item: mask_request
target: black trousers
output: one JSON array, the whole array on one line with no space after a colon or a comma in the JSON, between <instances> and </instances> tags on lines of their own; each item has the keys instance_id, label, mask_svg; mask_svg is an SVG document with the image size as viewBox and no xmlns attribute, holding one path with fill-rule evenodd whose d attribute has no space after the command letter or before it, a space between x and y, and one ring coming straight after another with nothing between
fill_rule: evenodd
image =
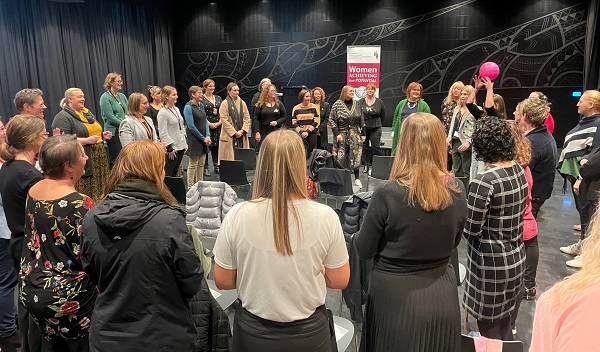
<instances>
[{"instance_id":1,"label":"black trousers","mask_svg":"<svg viewBox=\"0 0 600 352\"><path fill-rule=\"evenodd\" d=\"M236 312L233 327L233 342L232 351L257 352L268 351L303 352L307 351L326 352L331 352L331 334L327 317L319 308L308 318L296 321L284 323L266 320L252 314L240 306Z\"/></svg>"},{"instance_id":2,"label":"black trousers","mask_svg":"<svg viewBox=\"0 0 600 352\"><path fill-rule=\"evenodd\" d=\"M520 305L523 299L526 288L531 289L536 286L536 275L539 258L538 235L528 240L524 241L525 249L526 253L524 277L523 283L517 296L514 310L511 314L511 327L515 327L515 325Z\"/></svg>"},{"instance_id":3,"label":"black trousers","mask_svg":"<svg viewBox=\"0 0 600 352\"><path fill-rule=\"evenodd\" d=\"M307 158L311 155L312 151L316 148L317 144L317 135L316 130L311 133L309 133L307 137L303 139L304 144L306 151L306 158Z\"/></svg>"},{"instance_id":4,"label":"black trousers","mask_svg":"<svg viewBox=\"0 0 600 352\"><path fill-rule=\"evenodd\" d=\"M537 220L537 215L545 201L546 200L542 200L538 197L539 198L532 198L531 205L532 203L532 213L535 219L536 218Z\"/></svg>"},{"instance_id":5,"label":"black trousers","mask_svg":"<svg viewBox=\"0 0 600 352\"><path fill-rule=\"evenodd\" d=\"M490 321L492 320L477 320L477 324L481 335L488 338L506 341L512 341L513 339L510 323L511 318L510 315L498 320Z\"/></svg>"},{"instance_id":6,"label":"black trousers","mask_svg":"<svg viewBox=\"0 0 600 352\"><path fill-rule=\"evenodd\" d=\"M363 142L362 162L365 165L372 165L373 155L382 155L381 147L381 143L382 127L377 127L375 128L366 128L366 138L364 144Z\"/></svg>"},{"instance_id":7,"label":"black trousers","mask_svg":"<svg viewBox=\"0 0 600 352\"><path fill-rule=\"evenodd\" d=\"M112 168L122 148L122 146L119 137L119 132L118 128L117 128L111 139L107 139L106 142L108 149L109 169L113 169Z\"/></svg>"},{"instance_id":8,"label":"black trousers","mask_svg":"<svg viewBox=\"0 0 600 352\"><path fill-rule=\"evenodd\" d=\"M21 348L21 352L38 352L42 351L42 343L44 339L42 331L33 320L29 313L28 309L20 303L18 305L18 318L19 328L21 335L21 340L22 344Z\"/></svg>"},{"instance_id":9,"label":"black trousers","mask_svg":"<svg viewBox=\"0 0 600 352\"><path fill-rule=\"evenodd\" d=\"M181 175L178 175L179 167L183 158L184 154L184 150L178 150L176 156L173 160L169 158L168 152L166 155L165 170L165 176L175 177L179 177Z\"/></svg>"},{"instance_id":10,"label":"black trousers","mask_svg":"<svg viewBox=\"0 0 600 352\"><path fill-rule=\"evenodd\" d=\"M580 240L584 240L587 236L586 232L589 226L589 223L593 214L595 213L598 206L597 202L590 201L586 201L585 205L582 206L581 211L581 227Z\"/></svg>"},{"instance_id":11,"label":"black trousers","mask_svg":"<svg viewBox=\"0 0 600 352\"><path fill-rule=\"evenodd\" d=\"M87 352L90 350L89 341L89 337L87 334L86 336L73 340L60 340L58 339L51 342L44 339L42 343L42 347L41 352Z\"/></svg>"}]
</instances>

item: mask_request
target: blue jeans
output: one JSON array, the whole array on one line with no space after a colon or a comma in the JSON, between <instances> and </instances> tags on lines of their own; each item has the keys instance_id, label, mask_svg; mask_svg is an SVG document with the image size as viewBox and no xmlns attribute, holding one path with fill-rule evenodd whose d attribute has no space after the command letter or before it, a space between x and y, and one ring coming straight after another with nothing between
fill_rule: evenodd
<instances>
[{"instance_id":1,"label":"blue jeans","mask_svg":"<svg viewBox=\"0 0 600 352\"><path fill-rule=\"evenodd\" d=\"M11 257L9 246L10 240L8 239L0 239L0 337L9 337L15 332L17 327L16 322L16 315L17 313L15 301L15 289L17 285L17 280L18 276Z\"/></svg>"}]
</instances>

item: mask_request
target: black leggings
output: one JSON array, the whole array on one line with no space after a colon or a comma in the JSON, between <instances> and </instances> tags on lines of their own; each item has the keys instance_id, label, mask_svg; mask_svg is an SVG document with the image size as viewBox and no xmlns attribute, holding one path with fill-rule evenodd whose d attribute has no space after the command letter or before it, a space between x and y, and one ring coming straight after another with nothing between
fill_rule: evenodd
<instances>
[{"instance_id":1,"label":"black leggings","mask_svg":"<svg viewBox=\"0 0 600 352\"><path fill-rule=\"evenodd\" d=\"M316 130L308 134L307 138L303 138L304 145L306 150L306 158L308 159L314 149L316 148L317 144L317 135Z\"/></svg>"},{"instance_id":2,"label":"black leggings","mask_svg":"<svg viewBox=\"0 0 600 352\"><path fill-rule=\"evenodd\" d=\"M248 352L257 351L273 351L302 352L306 351L331 352L331 334L327 317L321 309L317 309L310 317L296 321L283 323L263 319L249 312L241 306L236 310L233 328L233 352L242 351Z\"/></svg>"},{"instance_id":3,"label":"black leggings","mask_svg":"<svg viewBox=\"0 0 600 352\"><path fill-rule=\"evenodd\" d=\"M374 155L378 155L378 156L382 154L381 147L381 143L382 127L377 127L375 128L366 128L366 138L364 144L363 142L362 162L365 165L372 165L372 160ZM370 142L370 147L368 146Z\"/></svg>"},{"instance_id":4,"label":"black leggings","mask_svg":"<svg viewBox=\"0 0 600 352\"><path fill-rule=\"evenodd\" d=\"M107 139L106 142L108 149L109 169L113 169L112 168L122 148L122 146L119 137L119 132L118 128L117 128L111 139Z\"/></svg>"},{"instance_id":5,"label":"black leggings","mask_svg":"<svg viewBox=\"0 0 600 352\"><path fill-rule=\"evenodd\" d=\"M513 339L510 323L511 318L509 314L505 318L499 319L493 321L489 320L477 320L477 324L481 335L488 338L506 341L512 341Z\"/></svg>"}]
</instances>

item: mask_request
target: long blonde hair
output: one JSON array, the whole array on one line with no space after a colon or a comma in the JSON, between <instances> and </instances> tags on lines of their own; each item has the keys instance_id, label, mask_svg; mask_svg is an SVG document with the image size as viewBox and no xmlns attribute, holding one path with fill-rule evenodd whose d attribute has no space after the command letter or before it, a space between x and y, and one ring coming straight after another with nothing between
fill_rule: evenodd
<instances>
[{"instance_id":1,"label":"long blonde hair","mask_svg":"<svg viewBox=\"0 0 600 352\"><path fill-rule=\"evenodd\" d=\"M178 206L177 202L163 181L163 173L165 162L165 155L164 148L159 143L145 139L147 140L134 141L123 148L119 154L106 182L103 194L101 198L105 198L108 194L112 192L118 184L128 179L141 179L149 182L155 185L160 195L166 203L172 206Z\"/></svg>"},{"instance_id":2,"label":"long blonde hair","mask_svg":"<svg viewBox=\"0 0 600 352\"><path fill-rule=\"evenodd\" d=\"M443 125L437 117L429 113L419 112L409 115L402 124L401 131L402 138L400 138L390 176L390 180L395 180L409 188L408 203L413 207L417 202L425 211L442 210L452 204L452 196L450 191L459 192L457 186L447 181L440 173L446 173L447 165L447 152L446 135Z\"/></svg>"},{"instance_id":3,"label":"long blonde hair","mask_svg":"<svg viewBox=\"0 0 600 352\"><path fill-rule=\"evenodd\" d=\"M299 227L299 217L295 208L288 203L289 199L307 199L305 156L304 144L298 134L288 130L278 130L269 134L262 143L257 162L256 176L253 188L252 199L265 198L271 199L272 203L274 241L278 253L285 255L293 255L289 237L290 235L288 213L291 210Z\"/></svg>"},{"instance_id":4,"label":"long blonde hair","mask_svg":"<svg viewBox=\"0 0 600 352\"><path fill-rule=\"evenodd\" d=\"M465 86L462 81L455 81L451 86L448 92L448 94L446 98L444 100L445 103L449 103L453 101L454 101L454 97L452 95L453 89L457 87L461 87L461 93ZM460 93L458 98L460 99Z\"/></svg>"},{"instance_id":5,"label":"long blonde hair","mask_svg":"<svg viewBox=\"0 0 600 352\"><path fill-rule=\"evenodd\" d=\"M582 243L581 253L583 262L582 268L576 273L568 277L554 285L550 298L556 309L564 305L576 295L580 294L582 290L590 286L600 283L600 216L598 212L595 212L591 219L590 224L587 230L588 237Z\"/></svg>"},{"instance_id":6,"label":"long blonde hair","mask_svg":"<svg viewBox=\"0 0 600 352\"><path fill-rule=\"evenodd\" d=\"M531 158L531 144L529 140L525 137L523 129L517 124L513 122L510 123L513 136L515 143L515 162L522 166L524 168L528 166L530 162ZM517 109L519 108L517 105Z\"/></svg>"}]
</instances>

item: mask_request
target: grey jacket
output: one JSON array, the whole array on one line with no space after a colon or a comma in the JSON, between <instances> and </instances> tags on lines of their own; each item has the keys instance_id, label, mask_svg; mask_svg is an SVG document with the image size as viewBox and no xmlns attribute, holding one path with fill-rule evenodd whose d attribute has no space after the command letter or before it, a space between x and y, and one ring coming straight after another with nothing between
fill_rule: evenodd
<instances>
[{"instance_id":1,"label":"grey jacket","mask_svg":"<svg viewBox=\"0 0 600 352\"><path fill-rule=\"evenodd\" d=\"M199 181L189 189L186 195L186 222L193 225L197 230L199 236L210 237L217 237L223 219L231 207L237 203L237 196L234 190L230 186L223 182L203 181Z\"/></svg>"},{"instance_id":2,"label":"grey jacket","mask_svg":"<svg viewBox=\"0 0 600 352\"><path fill-rule=\"evenodd\" d=\"M146 130L142 124L133 116L127 115L124 120L120 123L119 128L119 137L122 147L124 147L128 144L134 141L148 139L148 135ZM150 127L152 131L152 138L155 142L158 140L157 136L152 120L148 117L144 116L144 118Z\"/></svg>"},{"instance_id":3,"label":"grey jacket","mask_svg":"<svg viewBox=\"0 0 600 352\"><path fill-rule=\"evenodd\" d=\"M184 120L178 108L169 109L162 107L158 113L158 119L159 133L162 142L169 146L174 150L178 151L186 149L188 147L186 139L186 129Z\"/></svg>"},{"instance_id":4,"label":"grey jacket","mask_svg":"<svg viewBox=\"0 0 600 352\"><path fill-rule=\"evenodd\" d=\"M455 135L462 143L468 142L471 143L471 138L474 131L475 118L467 109L467 113L462 117L457 131L455 133L455 127L458 113L460 109L458 105L454 110L447 138L449 142Z\"/></svg>"}]
</instances>

